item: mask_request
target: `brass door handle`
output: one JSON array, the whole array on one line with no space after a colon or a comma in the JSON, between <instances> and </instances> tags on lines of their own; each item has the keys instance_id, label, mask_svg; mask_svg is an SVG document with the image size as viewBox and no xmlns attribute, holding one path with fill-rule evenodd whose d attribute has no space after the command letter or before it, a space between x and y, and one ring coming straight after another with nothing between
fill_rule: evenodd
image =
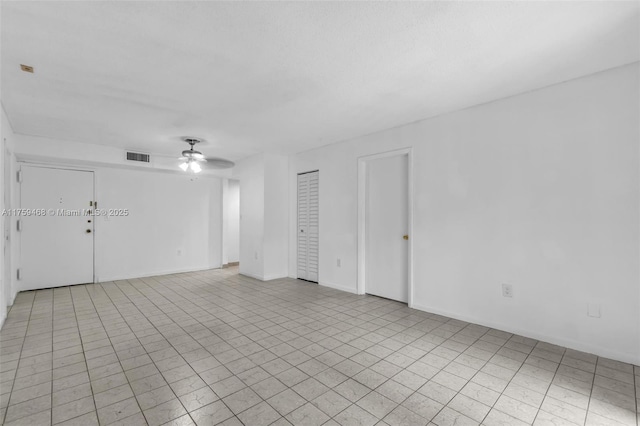
<instances>
[{"instance_id":1,"label":"brass door handle","mask_svg":"<svg viewBox=\"0 0 640 426\"><path fill-rule=\"evenodd\" d=\"M408 240L409 238L409 236L408 235L404 235L403 238L404 240Z\"/></svg>"}]
</instances>

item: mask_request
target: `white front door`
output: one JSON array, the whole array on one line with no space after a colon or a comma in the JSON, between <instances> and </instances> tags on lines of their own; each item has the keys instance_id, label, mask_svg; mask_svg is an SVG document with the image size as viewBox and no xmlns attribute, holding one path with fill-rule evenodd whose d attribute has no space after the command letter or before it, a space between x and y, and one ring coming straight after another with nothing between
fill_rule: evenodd
<instances>
[{"instance_id":1,"label":"white front door","mask_svg":"<svg viewBox=\"0 0 640 426\"><path fill-rule=\"evenodd\" d=\"M18 282L20 290L44 288L94 282L94 217L82 214L94 209L90 204L94 199L94 179L93 172L30 166L22 166L20 187L21 207L24 213L32 211L37 213L20 216L20 278Z\"/></svg>"},{"instance_id":2,"label":"white front door","mask_svg":"<svg viewBox=\"0 0 640 426\"><path fill-rule=\"evenodd\" d=\"M319 171L298 174L298 224L297 247L297 278L315 282L318 282L319 225Z\"/></svg>"},{"instance_id":3,"label":"white front door","mask_svg":"<svg viewBox=\"0 0 640 426\"><path fill-rule=\"evenodd\" d=\"M408 239L408 171L408 154L403 154L369 160L366 166L367 173L366 204L366 251L365 255L366 271L365 293L403 302L408 302Z\"/></svg>"}]
</instances>

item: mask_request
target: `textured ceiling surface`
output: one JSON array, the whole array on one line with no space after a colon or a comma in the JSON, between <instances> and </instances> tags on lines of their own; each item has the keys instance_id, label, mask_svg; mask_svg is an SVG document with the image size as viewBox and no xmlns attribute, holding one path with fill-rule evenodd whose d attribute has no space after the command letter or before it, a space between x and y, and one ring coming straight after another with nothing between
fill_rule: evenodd
<instances>
[{"instance_id":1,"label":"textured ceiling surface","mask_svg":"<svg viewBox=\"0 0 640 426\"><path fill-rule=\"evenodd\" d=\"M298 152L527 91L639 60L638 2L270 2L21 2L1 1L1 100L16 133L134 149L159 154L171 154L185 149L178 137L191 134L208 140L201 149L205 154L237 160L257 152ZM20 63L35 67L35 74L20 72Z\"/></svg>"}]
</instances>

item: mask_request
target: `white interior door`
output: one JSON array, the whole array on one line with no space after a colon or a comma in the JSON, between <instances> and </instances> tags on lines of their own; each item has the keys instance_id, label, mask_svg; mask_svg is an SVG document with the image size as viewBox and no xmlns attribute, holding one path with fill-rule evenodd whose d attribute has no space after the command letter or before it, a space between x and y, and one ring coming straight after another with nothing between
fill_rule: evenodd
<instances>
[{"instance_id":1,"label":"white interior door","mask_svg":"<svg viewBox=\"0 0 640 426\"><path fill-rule=\"evenodd\" d=\"M315 171L298 175L298 215L297 258L298 278L316 282L318 281L319 225L319 172Z\"/></svg>"},{"instance_id":2,"label":"white interior door","mask_svg":"<svg viewBox=\"0 0 640 426\"><path fill-rule=\"evenodd\" d=\"M366 293L408 303L408 240L404 238L408 233L408 155L404 154L369 160L366 166L367 173L366 206L366 252L365 256L366 270L365 274L366 280L365 289Z\"/></svg>"},{"instance_id":3,"label":"white interior door","mask_svg":"<svg viewBox=\"0 0 640 426\"><path fill-rule=\"evenodd\" d=\"M94 200L94 177L92 172L29 166L21 166L21 209L45 209L46 215L20 216L20 235L21 240L20 257L20 276L19 285L22 290L53 287L94 282L94 217L83 215L83 210L93 210L89 203Z\"/></svg>"}]
</instances>

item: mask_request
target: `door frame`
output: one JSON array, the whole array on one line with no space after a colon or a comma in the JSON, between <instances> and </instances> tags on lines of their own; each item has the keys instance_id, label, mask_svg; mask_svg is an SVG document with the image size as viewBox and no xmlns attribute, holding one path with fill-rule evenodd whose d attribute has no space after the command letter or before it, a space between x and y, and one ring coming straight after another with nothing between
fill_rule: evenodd
<instances>
[{"instance_id":1,"label":"door frame","mask_svg":"<svg viewBox=\"0 0 640 426\"><path fill-rule=\"evenodd\" d=\"M93 201L96 201L97 174L95 169L71 165L53 164L41 162L32 162L21 160L19 160L16 167L18 172L22 173L23 167L30 167L54 169L71 171L88 172L92 173L93 188L92 195ZM96 236L98 225L97 216L94 216L93 220L92 257L92 279L93 279L92 283L98 283L96 271ZM22 236L21 232L17 232L19 243L18 258L16 262L18 268L20 268L22 255ZM18 203L20 209L22 206L22 183L21 181L17 183ZM22 287L20 281L17 282L18 291L23 291L34 290L34 289Z\"/></svg>"},{"instance_id":2,"label":"door frame","mask_svg":"<svg viewBox=\"0 0 640 426\"><path fill-rule=\"evenodd\" d=\"M5 284L4 292L5 298L5 304L9 306L13 305L13 301L12 297L15 286L13 268L15 261L13 254L15 249L14 243L13 222L11 216L5 216L3 219L3 258L2 279ZM3 174L3 205L5 209L12 209L15 191L13 186L15 181L14 174L12 168L12 153L8 147L7 139L3 137L2 148L3 152L2 165L4 167Z\"/></svg>"},{"instance_id":3,"label":"door frame","mask_svg":"<svg viewBox=\"0 0 640 426\"><path fill-rule=\"evenodd\" d=\"M413 308L413 290L414 286L413 269L413 158L412 147L358 157L358 241L357 250L358 254L357 261L357 294L365 294L366 290L366 240L368 230L367 225L367 191L368 187L367 166L370 161L382 158L407 155L407 166L408 182L407 195L408 235L409 235L407 256L408 306Z\"/></svg>"}]
</instances>

